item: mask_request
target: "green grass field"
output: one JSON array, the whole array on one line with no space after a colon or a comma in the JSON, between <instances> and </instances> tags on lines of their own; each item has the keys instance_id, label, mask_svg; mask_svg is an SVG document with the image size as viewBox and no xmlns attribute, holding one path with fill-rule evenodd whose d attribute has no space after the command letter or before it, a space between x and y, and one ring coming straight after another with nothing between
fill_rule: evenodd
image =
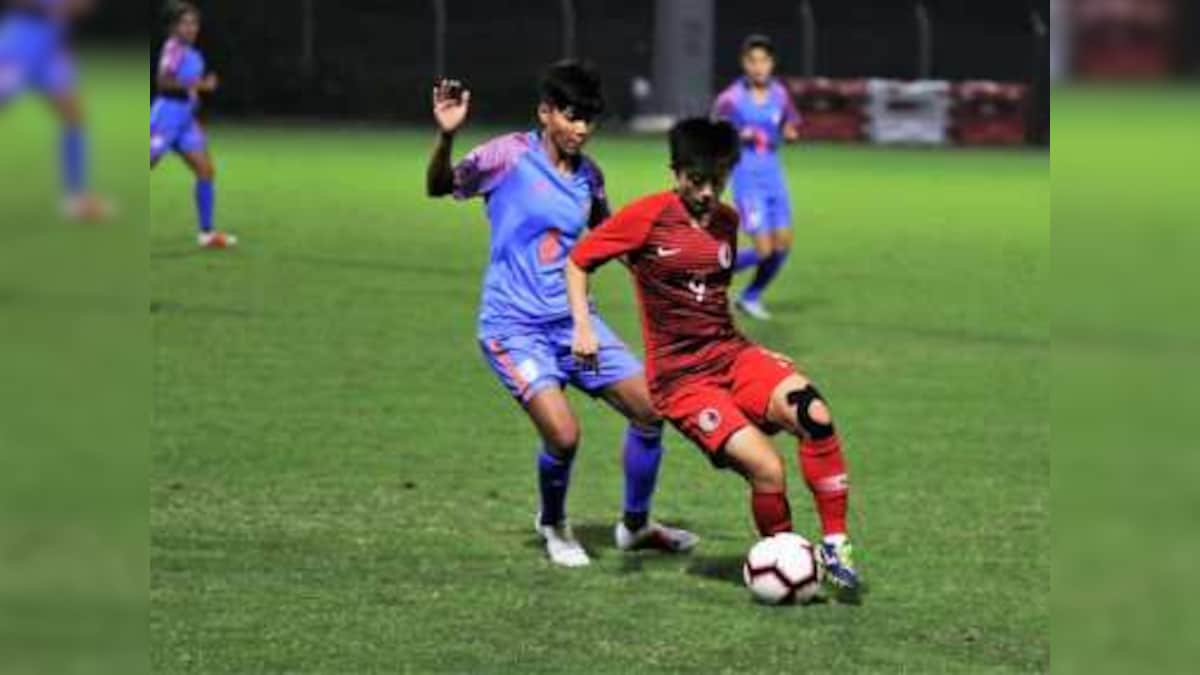
<instances>
[{"instance_id":1,"label":"green grass field","mask_svg":"<svg viewBox=\"0 0 1200 675\"><path fill-rule=\"evenodd\" d=\"M583 571L556 570L543 560L530 526L534 508L534 431L484 366L474 339L474 316L488 236L480 205L425 200L421 180L431 134L423 131L218 126L210 132L219 168L220 225L241 235L244 245L233 254L194 250L189 176L180 164L168 161L150 179L154 391L151 502L151 663L157 672L831 672L1031 672L1049 668L1049 300L1049 156L1043 152L891 151L844 147L801 147L787 152L798 226L797 253L769 297L777 322L744 326L753 337L798 359L822 384L838 412L854 475L854 526L872 591L863 606L756 607L739 583L740 558L755 539L740 479L716 471L678 435L671 433L655 510L660 518L694 528L705 541L688 557L620 554L608 537L620 507L619 417L576 394L585 436L568 507L596 563ZM617 204L666 185L664 142L601 133L592 146ZM596 282L601 311L635 345L638 337L632 288L621 269L609 269ZM791 491L802 529L816 535L806 491L797 478ZM794 468L792 444L778 443ZM483 137L477 129L458 148Z\"/></svg>"},{"instance_id":2,"label":"green grass field","mask_svg":"<svg viewBox=\"0 0 1200 675\"><path fill-rule=\"evenodd\" d=\"M147 142L143 51L136 62L124 54L88 53L83 68L91 120L95 181L121 209L112 224L82 227L58 217L57 124L37 97L25 98L0 111L0 616L0 671L6 673L136 673L145 670L148 565L147 511L149 374L148 275L146 221L147 193L142 156Z\"/></svg>"}]
</instances>

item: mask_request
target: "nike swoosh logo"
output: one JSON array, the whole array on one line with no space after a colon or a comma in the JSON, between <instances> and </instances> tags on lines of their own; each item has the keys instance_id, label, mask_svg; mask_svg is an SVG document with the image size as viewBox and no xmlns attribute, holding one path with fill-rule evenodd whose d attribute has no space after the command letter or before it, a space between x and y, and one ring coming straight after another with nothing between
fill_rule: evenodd
<instances>
[{"instance_id":1,"label":"nike swoosh logo","mask_svg":"<svg viewBox=\"0 0 1200 675\"><path fill-rule=\"evenodd\" d=\"M657 248L657 255L660 257L669 257L677 255L683 250L679 249L668 249L661 246Z\"/></svg>"}]
</instances>

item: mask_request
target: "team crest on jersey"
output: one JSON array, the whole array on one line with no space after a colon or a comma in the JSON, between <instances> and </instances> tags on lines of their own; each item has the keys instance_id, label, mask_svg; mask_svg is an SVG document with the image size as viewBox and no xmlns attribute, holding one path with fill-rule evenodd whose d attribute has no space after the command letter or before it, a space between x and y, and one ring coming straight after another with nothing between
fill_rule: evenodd
<instances>
[{"instance_id":1,"label":"team crest on jersey","mask_svg":"<svg viewBox=\"0 0 1200 675\"><path fill-rule=\"evenodd\" d=\"M698 425L701 431L706 434L710 434L717 430L721 425L722 419L719 411L714 408L706 408L698 415Z\"/></svg>"},{"instance_id":2,"label":"team crest on jersey","mask_svg":"<svg viewBox=\"0 0 1200 675\"><path fill-rule=\"evenodd\" d=\"M733 256L732 247L727 243L722 242L718 251L718 260L722 269L730 269L733 264Z\"/></svg>"}]
</instances>

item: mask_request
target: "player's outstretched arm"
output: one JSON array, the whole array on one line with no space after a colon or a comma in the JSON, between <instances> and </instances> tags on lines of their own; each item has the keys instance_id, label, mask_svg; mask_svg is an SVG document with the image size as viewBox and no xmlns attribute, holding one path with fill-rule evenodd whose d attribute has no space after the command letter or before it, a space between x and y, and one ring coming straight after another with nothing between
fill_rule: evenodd
<instances>
[{"instance_id":1,"label":"player's outstretched arm","mask_svg":"<svg viewBox=\"0 0 1200 675\"><path fill-rule=\"evenodd\" d=\"M782 134L785 141L790 143L800 140L800 131L804 121L803 117L796 106L794 101L788 92L785 89L783 93L784 99L784 117L782 127Z\"/></svg>"},{"instance_id":2,"label":"player's outstretched arm","mask_svg":"<svg viewBox=\"0 0 1200 675\"><path fill-rule=\"evenodd\" d=\"M565 275L568 299L574 326L572 341L572 354L583 366L599 370L598 357L599 345L591 321L591 314L588 299L589 273L569 258L566 260Z\"/></svg>"},{"instance_id":3,"label":"player's outstretched arm","mask_svg":"<svg viewBox=\"0 0 1200 675\"><path fill-rule=\"evenodd\" d=\"M431 197L440 197L451 194L454 189L454 180L452 160L453 138L455 134L465 121L469 108L470 92L464 89L462 83L456 80L443 79L433 88L433 114L438 130L438 137L427 168L427 194Z\"/></svg>"},{"instance_id":4,"label":"player's outstretched arm","mask_svg":"<svg viewBox=\"0 0 1200 675\"><path fill-rule=\"evenodd\" d=\"M572 353L583 365L599 369L598 356L599 347L591 321L591 309L588 300L589 274L614 258L621 258L643 246L648 238L654 215L662 209L652 200L643 200L625 208L585 236L576 246L568 257L565 267L565 279L570 309L574 325L572 344Z\"/></svg>"}]
</instances>

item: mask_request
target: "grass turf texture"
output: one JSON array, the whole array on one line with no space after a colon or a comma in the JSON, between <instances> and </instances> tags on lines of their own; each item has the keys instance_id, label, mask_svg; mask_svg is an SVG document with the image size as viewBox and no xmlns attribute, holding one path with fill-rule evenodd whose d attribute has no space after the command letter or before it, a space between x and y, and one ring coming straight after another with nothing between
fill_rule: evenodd
<instances>
[{"instance_id":1,"label":"grass turf texture","mask_svg":"<svg viewBox=\"0 0 1200 675\"><path fill-rule=\"evenodd\" d=\"M83 88L87 102L95 184L121 211L111 223L84 226L59 217L58 122L37 96L22 97L0 112L0 652L0 671L7 673L138 673L146 668L147 508L149 373L149 325L147 315L146 185L141 157L146 145L144 55L90 50L81 56Z\"/></svg>"},{"instance_id":2,"label":"grass turf texture","mask_svg":"<svg viewBox=\"0 0 1200 675\"><path fill-rule=\"evenodd\" d=\"M151 259L154 362L151 661L156 672L763 672L871 670L1028 672L1049 669L1048 377L1049 159L1045 152L890 151L856 147L801 147L785 151L798 224L796 252L767 297L777 322L742 325L756 340L797 358L819 382L838 413L852 468L855 529L871 591L863 605L768 608L753 605L740 581L740 560L755 539L742 480L716 471L679 434L669 433L655 515L693 529L705 539L693 556L622 555L609 542L620 504L620 418L585 397L571 394L585 430L568 509L595 561L589 569L565 572L546 563L533 536L535 433L485 367L475 340L475 311L488 240L480 205L429 201L421 193L431 132L220 126L210 132L219 171L219 225L241 235L244 246L230 254L195 250L189 174L170 159L151 177ZM664 141L601 134L590 149L606 173L615 205L666 186ZM640 352L634 299L624 271L613 265L595 283L602 314ZM807 491L796 475L793 444L779 440L789 464L797 526L812 538L817 532ZM459 141L457 155L483 136L477 129Z\"/></svg>"}]
</instances>

